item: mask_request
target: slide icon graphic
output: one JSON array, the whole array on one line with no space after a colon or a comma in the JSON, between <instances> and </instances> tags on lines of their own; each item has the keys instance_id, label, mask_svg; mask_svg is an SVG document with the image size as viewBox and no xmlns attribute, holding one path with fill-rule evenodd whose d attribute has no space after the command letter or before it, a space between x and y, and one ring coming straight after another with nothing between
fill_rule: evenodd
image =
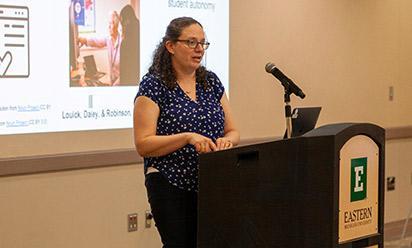
<instances>
[{"instance_id":1,"label":"slide icon graphic","mask_svg":"<svg viewBox=\"0 0 412 248\"><path fill-rule=\"evenodd\" d=\"M29 77L30 71L30 66L29 62L30 58L29 47L29 9L24 6L20 6L0 5L0 78L22 78Z\"/></svg>"},{"instance_id":2,"label":"slide icon graphic","mask_svg":"<svg viewBox=\"0 0 412 248\"><path fill-rule=\"evenodd\" d=\"M8 69L9 68L12 61L12 55L8 50L2 57L0 54L0 76L5 76Z\"/></svg>"}]
</instances>

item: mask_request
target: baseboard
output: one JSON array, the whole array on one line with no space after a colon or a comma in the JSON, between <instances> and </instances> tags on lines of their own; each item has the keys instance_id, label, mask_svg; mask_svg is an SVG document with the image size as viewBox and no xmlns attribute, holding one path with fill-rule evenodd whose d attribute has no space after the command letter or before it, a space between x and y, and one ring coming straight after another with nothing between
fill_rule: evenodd
<instances>
[{"instance_id":1,"label":"baseboard","mask_svg":"<svg viewBox=\"0 0 412 248\"><path fill-rule=\"evenodd\" d=\"M393 222L387 223L385 223L384 228L384 237L385 241L398 240L401 238L401 237L405 222L405 220L402 220ZM408 222L407 230L405 236L406 237L411 237L412 235L412 222L411 218Z\"/></svg>"}]
</instances>

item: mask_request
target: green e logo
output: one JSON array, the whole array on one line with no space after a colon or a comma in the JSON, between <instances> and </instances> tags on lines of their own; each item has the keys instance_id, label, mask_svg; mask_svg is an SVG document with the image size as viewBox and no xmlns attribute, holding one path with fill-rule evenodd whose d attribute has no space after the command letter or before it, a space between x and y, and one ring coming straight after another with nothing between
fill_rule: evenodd
<instances>
[{"instance_id":1,"label":"green e logo","mask_svg":"<svg viewBox=\"0 0 412 248\"><path fill-rule=\"evenodd\" d=\"M366 198L367 184L367 159L365 156L364 158L360 158L352 159L351 162L351 202L356 201L362 200Z\"/></svg>"}]
</instances>

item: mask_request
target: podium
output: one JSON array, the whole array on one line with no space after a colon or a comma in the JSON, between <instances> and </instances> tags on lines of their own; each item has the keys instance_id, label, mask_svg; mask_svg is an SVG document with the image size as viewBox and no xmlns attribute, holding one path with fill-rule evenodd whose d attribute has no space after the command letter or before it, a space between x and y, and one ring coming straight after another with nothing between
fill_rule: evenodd
<instances>
[{"instance_id":1,"label":"podium","mask_svg":"<svg viewBox=\"0 0 412 248\"><path fill-rule=\"evenodd\" d=\"M383 247L384 203L384 173L385 131L381 127L366 123L341 123L323 126L313 130L300 137L257 144L201 155L199 161L198 236L198 247L205 248L255 248L259 247L306 248L328 248Z\"/></svg>"}]
</instances>

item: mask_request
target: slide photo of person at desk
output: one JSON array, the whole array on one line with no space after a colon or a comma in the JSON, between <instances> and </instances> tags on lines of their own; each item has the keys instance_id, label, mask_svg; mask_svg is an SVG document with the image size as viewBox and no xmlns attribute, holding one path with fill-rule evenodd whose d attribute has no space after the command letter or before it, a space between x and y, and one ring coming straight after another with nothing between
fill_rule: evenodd
<instances>
[{"instance_id":1,"label":"slide photo of person at desk","mask_svg":"<svg viewBox=\"0 0 412 248\"><path fill-rule=\"evenodd\" d=\"M70 74L70 87L118 86L137 86L140 80L139 35L139 20L137 15L139 8L139 0L134 0L128 1L122 0L118 1L112 0L72 0L69 8ZM87 20L93 18L96 21L87 23Z\"/></svg>"}]
</instances>

